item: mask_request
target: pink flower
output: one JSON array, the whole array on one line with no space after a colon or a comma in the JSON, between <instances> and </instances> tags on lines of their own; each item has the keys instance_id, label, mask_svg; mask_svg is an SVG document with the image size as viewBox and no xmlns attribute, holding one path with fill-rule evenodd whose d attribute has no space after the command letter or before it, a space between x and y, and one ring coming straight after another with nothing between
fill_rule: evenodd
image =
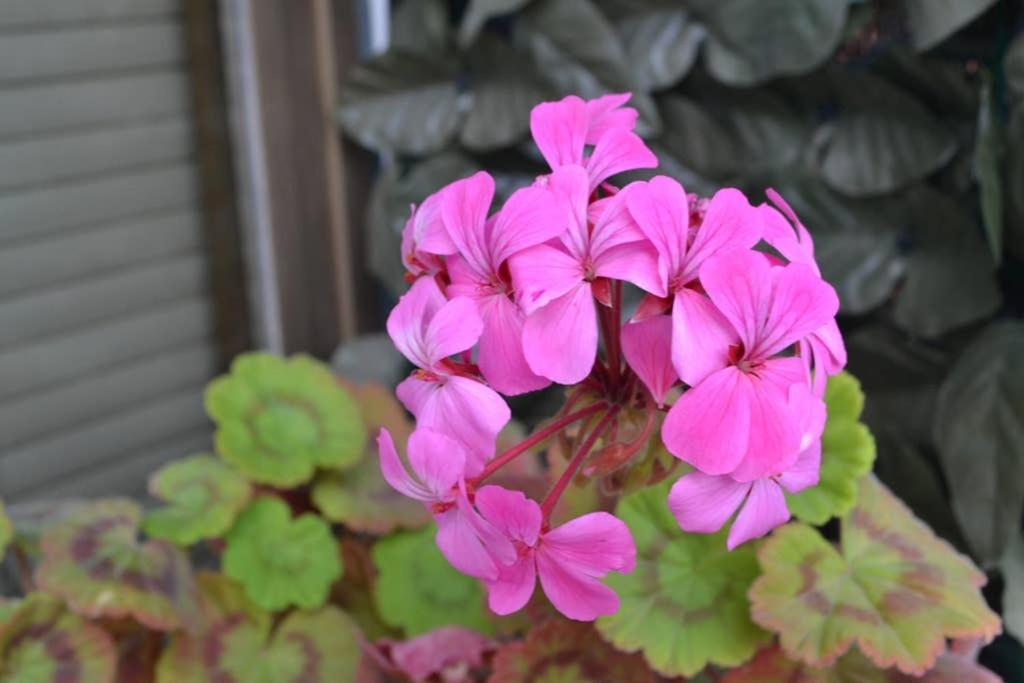
<instances>
[{"instance_id":1,"label":"pink flower","mask_svg":"<svg viewBox=\"0 0 1024 683\"><path fill-rule=\"evenodd\" d=\"M557 102L548 102L537 105L531 112L530 126L533 137L545 160L554 171L567 166L580 166L585 169L588 179L588 192L597 188L605 179L623 171L657 167L657 159L633 130L638 115L634 109L621 107L632 95L626 93L609 95L586 102L575 96L569 96ZM586 146L593 146L590 155L586 154Z\"/></svg>"},{"instance_id":2,"label":"pink flower","mask_svg":"<svg viewBox=\"0 0 1024 683\"><path fill-rule=\"evenodd\" d=\"M599 278L627 280L643 288L657 287L656 253L633 222L625 206L630 186L591 206L593 228L588 213L589 191L585 172L579 166L565 166L549 176L549 185L566 203L571 217L568 228L557 239L520 252L509 261L521 306L528 316L523 329L523 349L527 361L534 372L562 384L573 384L585 378L593 366L598 346L598 324L592 286Z\"/></svg>"},{"instance_id":3,"label":"pink flower","mask_svg":"<svg viewBox=\"0 0 1024 683\"><path fill-rule=\"evenodd\" d=\"M547 380L533 373L524 358L521 344L523 313L514 302L512 285L502 265L514 254L555 237L565 230L567 223L564 206L546 187L536 186L520 189L509 198L500 212L488 220L487 214L494 194L494 181L488 174L481 172L450 185L441 192L441 215L457 254L447 259L451 282L449 293L453 296L466 296L475 303L483 324L479 347L478 363L482 374L495 389L509 396L542 388L548 384Z\"/></svg>"},{"instance_id":4,"label":"pink flower","mask_svg":"<svg viewBox=\"0 0 1024 683\"><path fill-rule=\"evenodd\" d=\"M685 475L673 485L668 498L668 505L683 530L698 533L713 533L719 530L736 511L741 509L728 535L727 545L730 550L749 540L762 536L788 520L790 516L783 491L794 493L818 484L821 453L821 436L826 420L826 407L804 384L795 384L790 388L789 399L795 413L802 418L800 452L795 462L784 471L750 481L738 481L727 475L712 475L696 472Z\"/></svg>"},{"instance_id":5,"label":"pink flower","mask_svg":"<svg viewBox=\"0 0 1024 683\"><path fill-rule=\"evenodd\" d=\"M639 183L628 201L629 209L640 228L658 251L659 288L646 290L655 296L673 296L672 360L678 374L683 375L683 358L689 344L707 341L689 338L684 332L687 312L704 307L704 297L692 287L698 277L701 267L707 259L723 251L752 248L761 238L760 217L740 191L733 189L721 190L703 207L691 206L683 187L676 181L664 176L658 176L645 183Z\"/></svg>"},{"instance_id":6,"label":"pink flower","mask_svg":"<svg viewBox=\"0 0 1024 683\"><path fill-rule=\"evenodd\" d=\"M621 330L622 350L629 365L649 390L659 406L664 405L666 394L678 380L678 376L673 366L671 355L672 321L668 315L656 315L640 321L627 324Z\"/></svg>"},{"instance_id":7,"label":"pink flower","mask_svg":"<svg viewBox=\"0 0 1024 683\"><path fill-rule=\"evenodd\" d=\"M760 206L764 228L764 240L772 246L790 262L805 264L819 275L820 271L814 256L814 245L811 236L788 203L774 189L767 189L766 194L779 210L765 205ZM824 393L827 376L838 374L846 364L847 356L844 343L834 318L821 328L810 334L800 342L800 354L807 364L808 372L812 375L814 392L821 397Z\"/></svg>"},{"instance_id":8,"label":"pink flower","mask_svg":"<svg viewBox=\"0 0 1024 683\"><path fill-rule=\"evenodd\" d=\"M435 193L426 198L418 208L413 204L410 208L410 217L403 228L401 246L403 264L407 271L407 279L413 279L425 275L432 276L444 270L444 262L440 255L454 254L455 250L441 219L439 195Z\"/></svg>"},{"instance_id":9,"label":"pink flower","mask_svg":"<svg viewBox=\"0 0 1024 683\"><path fill-rule=\"evenodd\" d=\"M474 302L467 298L455 298L448 302L433 278L420 278L400 300L389 316L387 326L389 336L402 354L421 369L397 386L396 394L408 410L415 415L419 426L436 429L452 436L466 447L468 452L467 473L471 476L481 469L494 452L497 434L510 419L511 413L503 399L492 389L473 378L464 375L447 357L471 348L481 336L483 325Z\"/></svg>"},{"instance_id":10,"label":"pink flower","mask_svg":"<svg viewBox=\"0 0 1024 683\"><path fill-rule=\"evenodd\" d=\"M470 670L483 665L485 653L497 648L496 642L471 630L456 625L439 628L408 640L391 644L390 655L394 664L414 682L421 683L431 680L439 680L443 682L467 681L471 680Z\"/></svg>"},{"instance_id":11,"label":"pink flower","mask_svg":"<svg viewBox=\"0 0 1024 683\"><path fill-rule=\"evenodd\" d=\"M489 605L496 614L506 615L521 609L532 596L538 575L545 593L555 607L568 618L585 622L618 611L619 597L599 580L611 571L630 573L635 565L636 548L628 528L621 520L603 511L586 514L549 531L542 530L542 513L539 505L521 493L494 486L485 486L477 492L475 502L482 515L507 535L517 549L517 557L514 562L500 568L498 578L485 580L489 595Z\"/></svg>"},{"instance_id":12,"label":"pink flower","mask_svg":"<svg viewBox=\"0 0 1024 683\"><path fill-rule=\"evenodd\" d=\"M662 427L662 439L671 453L708 475L729 474L738 481L750 481L787 468L799 454L801 416L788 401L790 386L808 381L802 360L778 354L830 321L839 307L835 291L808 266L796 263L774 268L764 254L740 249L719 254L705 261L699 277L709 297L688 297L677 316L675 333L682 337L684 351L677 364L681 379L691 386L672 407Z\"/></svg>"},{"instance_id":13,"label":"pink flower","mask_svg":"<svg viewBox=\"0 0 1024 683\"><path fill-rule=\"evenodd\" d=\"M382 475L391 487L403 495L424 502L431 511L438 525L436 540L438 547L452 565L463 573L483 579L496 579L499 575L499 563L507 564L515 560L515 550L503 534L479 515L468 501L463 478L468 457L462 445L441 433L430 429L419 428L411 435L408 445L408 460L416 477L411 476L404 468L388 429L382 429L377 440Z\"/></svg>"}]
</instances>

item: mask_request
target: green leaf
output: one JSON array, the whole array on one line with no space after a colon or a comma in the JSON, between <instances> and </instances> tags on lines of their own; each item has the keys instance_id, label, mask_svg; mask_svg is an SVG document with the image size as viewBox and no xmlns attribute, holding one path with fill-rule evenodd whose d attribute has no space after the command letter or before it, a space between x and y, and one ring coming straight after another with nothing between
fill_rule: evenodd
<instances>
[{"instance_id":1,"label":"green leaf","mask_svg":"<svg viewBox=\"0 0 1024 683\"><path fill-rule=\"evenodd\" d=\"M220 574L200 575L204 616L203 629L197 634L180 633L174 636L158 661L156 683L336 683L355 680L361 656L359 631L345 613L336 607L329 605L315 611L292 611L275 626L272 618L247 601L242 590Z\"/></svg>"},{"instance_id":2,"label":"green leaf","mask_svg":"<svg viewBox=\"0 0 1024 683\"><path fill-rule=\"evenodd\" d=\"M152 496L169 503L170 505L147 512L142 521L143 531L149 536L168 540L179 545L190 545L200 540L222 536L231 527L238 513L250 499L250 485L246 480L219 460L208 455L196 455L164 466L149 479L149 490Z\"/></svg>"},{"instance_id":3,"label":"green leaf","mask_svg":"<svg viewBox=\"0 0 1024 683\"><path fill-rule=\"evenodd\" d=\"M633 97L630 102L640 113L642 128L656 130L661 127L657 112L649 95L639 90L634 82L625 49L613 27L590 0L537 0L521 14L525 24L516 28L522 32L524 41L534 57L539 71L547 76L558 91L564 95L575 94L587 100L611 92L633 91Z\"/></svg>"},{"instance_id":4,"label":"green leaf","mask_svg":"<svg viewBox=\"0 0 1024 683\"><path fill-rule=\"evenodd\" d=\"M666 129L660 139L672 156L692 170L711 179L720 180L739 170L740 144L733 133L722 120L712 115L693 100L675 95L670 95L658 99Z\"/></svg>"},{"instance_id":5,"label":"green leaf","mask_svg":"<svg viewBox=\"0 0 1024 683\"><path fill-rule=\"evenodd\" d=\"M919 51L924 51L936 45L978 16L995 3L997 0L907 0L905 5L906 25L910 33L912 45Z\"/></svg>"},{"instance_id":6,"label":"green leaf","mask_svg":"<svg viewBox=\"0 0 1024 683\"><path fill-rule=\"evenodd\" d=\"M1008 91L1014 102L1018 104L1024 100L1024 33L1018 33L1010 44L1004 57L1003 66Z\"/></svg>"},{"instance_id":7,"label":"green leaf","mask_svg":"<svg viewBox=\"0 0 1024 683\"><path fill-rule=\"evenodd\" d=\"M611 575L606 582L620 596L621 606L617 613L598 620L597 627L604 638L625 652L641 651L649 664L665 676L692 675L708 665L734 666L746 661L770 637L751 621L746 593L758 573L753 544L747 544L731 552L726 549L724 531L713 535L688 534L680 530L666 503L668 489L673 482L669 480L660 485L641 490L624 497L616 508L616 515L628 525L636 543L638 552L636 569L628 575Z\"/></svg>"},{"instance_id":8,"label":"green leaf","mask_svg":"<svg viewBox=\"0 0 1024 683\"><path fill-rule=\"evenodd\" d=\"M916 243L907 263L907 277L896 297L892 316L897 325L914 334L929 338L941 336L957 328L988 317L1000 307L1002 295L996 278L995 264L978 228L963 203L927 186L919 186L905 199L910 210Z\"/></svg>"},{"instance_id":9,"label":"green leaf","mask_svg":"<svg viewBox=\"0 0 1024 683\"><path fill-rule=\"evenodd\" d=\"M1005 147L1004 132L998 119L997 108L990 74L983 72L984 79L981 96L981 105L978 111L976 141L973 158L974 173L979 185L982 216L989 247L996 265L1001 262L1003 247L1003 192L1001 168Z\"/></svg>"},{"instance_id":10,"label":"green leaf","mask_svg":"<svg viewBox=\"0 0 1024 683\"><path fill-rule=\"evenodd\" d=\"M426 525L431 518L423 504L400 494L390 487L383 478L375 442L367 441L367 454L357 467L343 473L326 473L317 479L312 490L313 502L325 517L334 522L340 522L359 532L378 534L388 533L398 528L416 528ZM414 427L391 391L380 385L367 384L351 389L361 407L366 432L376 434L383 427L388 429L399 448L403 449Z\"/></svg>"},{"instance_id":11,"label":"green leaf","mask_svg":"<svg viewBox=\"0 0 1024 683\"><path fill-rule=\"evenodd\" d=\"M461 124L461 114L455 80L456 64L444 55L403 52L397 50L388 52L351 68L343 88L337 117L344 130L361 144L378 152L389 151L417 155L429 154L440 150L453 139Z\"/></svg>"},{"instance_id":12,"label":"green leaf","mask_svg":"<svg viewBox=\"0 0 1024 683\"><path fill-rule=\"evenodd\" d=\"M197 615L196 588L188 559L178 548L164 541L154 540L142 543L137 539L141 513L138 504L126 499L106 499L83 505L70 517L46 528L40 541L42 557L35 576L38 589L63 598L74 611L89 618L130 617L155 630L173 630L194 625Z\"/></svg>"},{"instance_id":13,"label":"green leaf","mask_svg":"<svg viewBox=\"0 0 1024 683\"><path fill-rule=\"evenodd\" d=\"M810 524L821 525L833 517L845 515L855 504L859 478L870 472L875 456L875 446L870 432L859 420L864 405L864 395L856 378L845 372L828 379L824 398L829 412L826 427L822 436L822 456L819 484L796 494L787 494L787 503L792 514L797 518Z\"/></svg>"},{"instance_id":14,"label":"green leaf","mask_svg":"<svg viewBox=\"0 0 1024 683\"><path fill-rule=\"evenodd\" d=\"M241 583L252 601L266 610L279 610L293 605L307 609L319 608L326 601L331 584L342 575L342 566L335 540L327 523L313 513L305 513L293 519L287 505L278 498L255 499L241 514L226 538L227 546L223 556L223 567L226 574Z\"/></svg>"},{"instance_id":15,"label":"green leaf","mask_svg":"<svg viewBox=\"0 0 1024 683\"><path fill-rule=\"evenodd\" d=\"M872 476L862 478L857 507L842 519L840 548L834 547L809 526L795 522L778 529L761 547L758 557L763 573L751 587L752 616L759 625L777 632L786 655L814 667L830 666L856 642L861 651L879 667L894 667L913 676L928 672L945 648L945 638L979 638L990 642L1000 631L1000 618L988 608L979 589L985 582L985 575L933 533Z\"/></svg>"},{"instance_id":16,"label":"green leaf","mask_svg":"<svg viewBox=\"0 0 1024 683\"><path fill-rule=\"evenodd\" d=\"M1019 533L1014 536L1000 563L1000 567L1005 587L1003 595L1003 614L1006 630L1018 640L1024 640L1024 538Z\"/></svg>"},{"instance_id":17,"label":"green leaf","mask_svg":"<svg viewBox=\"0 0 1024 683\"><path fill-rule=\"evenodd\" d=\"M2 500L0 500L0 560L2 560L8 545L13 538L14 532L13 526L10 520L6 515Z\"/></svg>"},{"instance_id":18,"label":"green leaf","mask_svg":"<svg viewBox=\"0 0 1024 683\"><path fill-rule=\"evenodd\" d=\"M327 366L308 356L300 355L287 359L264 353L245 353L233 360L230 374L214 380L207 388L205 399L207 411L217 424L215 442L218 453L224 460L254 481L280 487L294 486L309 481L317 467L341 469L355 465L361 457L366 436L355 401L339 384Z\"/></svg>"},{"instance_id":19,"label":"green leaf","mask_svg":"<svg viewBox=\"0 0 1024 683\"><path fill-rule=\"evenodd\" d=\"M1008 252L1014 255L1017 259L1024 260L1024 194L1018 190L1024 186L1024 99L1012 112L1006 128L1006 139L1003 194L1005 219L1005 241Z\"/></svg>"},{"instance_id":20,"label":"green leaf","mask_svg":"<svg viewBox=\"0 0 1024 683\"><path fill-rule=\"evenodd\" d=\"M664 89L674 85L687 75L696 62L700 46L706 34L704 27L698 23L684 9L668 7L654 7L645 11L629 13L614 26L621 39L637 87L646 91Z\"/></svg>"},{"instance_id":21,"label":"green leaf","mask_svg":"<svg viewBox=\"0 0 1024 683\"><path fill-rule=\"evenodd\" d=\"M951 130L913 97L879 78L860 74L846 76L837 83L844 106L836 121L825 124L822 136L825 140L817 158L817 167L824 181L836 190L850 196L866 196L887 193L905 186L930 174L950 161L957 150L957 141Z\"/></svg>"},{"instance_id":22,"label":"green leaf","mask_svg":"<svg viewBox=\"0 0 1024 683\"><path fill-rule=\"evenodd\" d=\"M576 622L556 618L545 621L531 629L522 641L515 641L499 649L494 659L493 671L487 683L521 683L525 681L551 683L603 683L607 681L618 683L652 683L654 676L640 655L620 652L602 641L592 624Z\"/></svg>"},{"instance_id":23,"label":"green leaf","mask_svg":"<svg viewBox=\"0 0 1024 683\"><path fill-rule=\"evenodd\" d=\"M857 650L853 648L828 669L818 669L787 659L780 648L774 646L761 651L751 662L725 674L722 683L778 683L782 681L803 683L1000 683L1000 678L971 660L951 653L944 653L938 657L935 666L921 677L908 676L894 669L880 669Z\"/></svg>"},{"instance_id":24,"label":"green leaf","mask_svg":"<svg viewBox=\"0 0 1024 683\"><path fill-rule=\"evenodd\" d=\"M468 55L474 102L460 133L460 140L465 147L474 151L490 151L515 144L525 137L529 130L530 113L533 107L547 97L547 87L542 78L523 57L502 40L492 36L486 36L475 44Z\"/></svg>"},{"instance_id":25,"label":"green leaf","mask_svg":"<svg viewBox=\"0 0 1024 683\"><path fill-rule=\"evenodd\" d=\"M442 0L407 0L392 7L389 43L388 48L393 51L430 55L445 52L449 46L451 30L446 3Z\"/></svg>"},{"instance_id":26,"label":"green leaf","mask_svg":"<svg viewBox=\"0 0 1024 683\"><path fill-rule=\"evenodd\" d=\"M717 79L731 85L746 86L780 76L795 75L809 72L824 62L838 46L846 19L847 3L830 0L724 0L713 5L713 9L703 17L710 31L706 51L709 72Z\"/></svg>"},{"instance_id":27,"label":"green leaf","mask_svg":"<svg viewBox=\"0 0 1024 683\"><path fill-rule=\"evenodd\" d=\"M58 598L35 592L20 602L6 618L0 620L0 680L4 683L114 683L117 664L117 654L114 642L106 631L67 610Z\"/></svg>"},{"instance_id":28,"label":"green leaf","mask_svg":"<svg viewBox=\"0 0 1024 683\"><path fill-rule=\"evenodd\" d=\"M1024 385L1024 322L1006 321L991 325L974 340L963 353L944 382L939 395L934 424L935 441L952 495L953 508L972 549L983 562L996 562L1018 532L1024 503Z\"/></svg>"},{"instance_id":29,"label":"green leaf","mask_svg":"<svg viewBox=\"0 0 1024 683\"><path fill-rule=\"evenodd\" d=\"M842 196L818 181L794 175L779 184L778 190L793 207L812 234L815 242L815 254L824 278L836 288L843 312L855 315L865 313L879 306L887 299L905 272L905 263L899 243L904 210L899 200L891 198L856 200Z\"/></svg>"},{"instance_id":30,"label":"green leaf","mask_svg":"<svg viewBox=\"0 0 1024 683\"><path fill-rule=\"evenodd\" d=\"M379 540L373 547L372 556L379 575L374 588L374 595L380 615L386 623L403 630L408 638L445 625L460 625L487 634L493 633L493 624L485 614L483 589L478 581L459 572L451 567L437 548L434 541L436 527L432 525L419 531L398 533Z\"/></svg>"},{"instance_id":31,"label":"green leaf","mask_svg":"<svg viewBox=\"0 0 1024 683\"><path fill-rule=\"evenodd\" d=\"M475 41L485 23L492 17L512 13L526 6L532 0L470 0L465 12L459 30L459 45L465 48Z\"/></svg>"}]
</instances>

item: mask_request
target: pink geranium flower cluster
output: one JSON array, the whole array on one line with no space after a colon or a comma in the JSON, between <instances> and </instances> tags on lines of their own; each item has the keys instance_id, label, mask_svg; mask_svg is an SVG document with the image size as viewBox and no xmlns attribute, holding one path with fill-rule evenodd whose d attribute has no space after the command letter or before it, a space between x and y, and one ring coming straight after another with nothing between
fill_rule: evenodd
<instances>
[{"instance_id":1,"label":"pink geranium flower cluster","mask_svg":"<svg viewBox=\"0 0 1024 683\"><path fill-rule=\"evenodd\" d=\"M610 572L631 572L636 548L626 524L606 512L591 512L552 529L551 514L569 483L598 448L616 443L619 421L626 412L664 413L660 436L670 453L694 468L673 485L667 503L684 531L711 533L736 516L727 539L730 548L766 533L789 518L784 495L814 485L818 479L825 379L845 366L845 350L835 322L838 298L816 267L811 238L785 201L769 189L771 204L752 205L738 189L724 189L707 199L687 194L678 182L662 175L616 188L607 179L624 171L654 168L658 160L634 131L637 115L623 94L584 101L576 97L540 104L531 112L531 132L551 172L512 194L493 214L494 180L482 172L448 185L414 209L403 234L402 255L412 285L389 316L387 329L395 345L417 368L397 389L398 398L416 418L417 428L407 444L408 471L386 429L379 438L382 471L391 487L428 505L438 523L437 545L455 568L486 583L491 609L503 615L524 607L539 582L553 605L571 619L588 620L617 611L618 597L600 580ZM485 480L520 455L562 431L575 429L575 450L562 475L541 503ZM497 455L496 436L511 418L504 396L538 390L552 383L576 385L559 415L539 432ZM628 313L622 304L625 286L642 291L641 304Z\"/></svg>"}]
</instances>

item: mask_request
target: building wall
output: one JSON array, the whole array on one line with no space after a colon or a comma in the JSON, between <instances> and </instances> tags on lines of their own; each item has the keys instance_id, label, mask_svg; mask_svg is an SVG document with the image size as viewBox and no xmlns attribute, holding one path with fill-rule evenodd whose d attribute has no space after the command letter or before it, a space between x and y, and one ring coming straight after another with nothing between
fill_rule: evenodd
<instances>
[{"instance_id":1,"label":"building wall","mask_svg":"<svg viewBox=\"0 0 1024 683\"><path fill-rule=\"evenodd\" d=\"M202 410L201 389L217 367L200 211L180 0L3 0L0 4L0 497L12 502L45 497L141 492L146 474L163 460L209 447L209 426Z\"/></svg>"}]
</instances>

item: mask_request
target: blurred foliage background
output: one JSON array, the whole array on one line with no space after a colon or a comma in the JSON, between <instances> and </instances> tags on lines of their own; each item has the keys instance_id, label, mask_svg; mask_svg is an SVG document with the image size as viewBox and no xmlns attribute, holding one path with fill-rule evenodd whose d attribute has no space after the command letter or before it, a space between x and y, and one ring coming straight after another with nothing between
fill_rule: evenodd
<instances>
[{"instance_id":1,"label":"blurred foliage background","mask_svg":"<svg viewBox=\"0 0 1024 683\"><path fill-rule=\"evenodd\" d=\"M451 0L407 0L393 3L390 49L347 73L338 119L346 134L378 153L380 164L367 225L373 271L387 297L404 291L398 244L410 207L441 186L483 167L493 172L504 195L545 171L528 134L529 111L535 103L573 93L585 97L632 90L642 132L661 160L660 172L677 177L689 191L708 195L721 186L741 187L758 203L765 187L775 187L788 199L813 234L824 275L839 291L851 369L867 391L865 417L878 441L877 472L932 528L990 571L989 598L1003 612L1008 632L1024 639L1024 321L1024 8L1015 0ZM984 655L1011 680L1024 680L1024 655L1017 641L1005 636Z\"/></svg>"}]
</instances>

